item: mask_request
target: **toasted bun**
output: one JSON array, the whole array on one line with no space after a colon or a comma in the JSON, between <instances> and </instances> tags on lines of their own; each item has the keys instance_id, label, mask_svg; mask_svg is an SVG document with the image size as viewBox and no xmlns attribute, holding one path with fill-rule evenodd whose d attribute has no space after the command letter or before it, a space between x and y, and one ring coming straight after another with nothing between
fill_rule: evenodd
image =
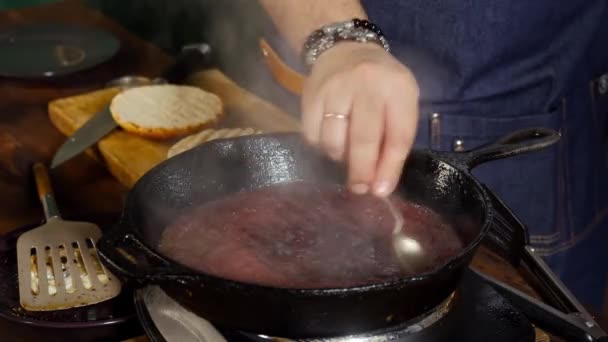
<instances>
[{"instance_id":1,"label":"toasted bun","mask_svg":"<svg viewBox=\"0 0 608 342\"><path fill-rule=\"evenodd\" d=\"M262 133L261 131L250 128L225 128L220 130L212 129L207 129L195 134L185 137L173 145L168 151L167 158L170 158L176 155L184 152L206 142L218 139L237 137Z\"/></svg>"},{"instance_id":2,"label":"toasted bun","mask_svg":"<svg viewBox=\"0 0 608 342\"><path fill-rule=\"evenodd\" d=\"M190 134L215 123L222 115L222 102L219 97L197 87L176 85L149 85L130 89L123 92L114 97L110 106L110 110L115 121L126 131L149 138L164 139Z\"/></svg>"}]
</instances>

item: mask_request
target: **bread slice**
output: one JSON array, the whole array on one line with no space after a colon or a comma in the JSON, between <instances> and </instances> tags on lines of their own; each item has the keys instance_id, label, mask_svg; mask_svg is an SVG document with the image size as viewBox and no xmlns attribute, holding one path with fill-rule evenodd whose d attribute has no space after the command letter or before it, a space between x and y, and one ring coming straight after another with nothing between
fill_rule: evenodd
<instances>
[{"instance_id":1,"label":"bread slice","mask_svg":"<svg viewBox=\"0 0 608 342\"><path fill-rule=\"evenodd\" d=\"M262 133L262 131L251 128L225 128L221 129L207 129L195 134L185 137L173 145L169 150L167 154L167 159L193 148L206 142L218 139L238 137Z\"/></svg>"},{"instance_id":2,"label":"bread slice","mask_svg":"<svg viewBox=\"0 0 608 342\"><path fill-rule=\"evenodd\" d=\"M110 110L114 119L125 131L149 138L166 139L190 134L213 124L219 120L223 112L223 105L221 99L214 94L205 91L197 87L165 84L145 86L128 89L114 97L110 105Z\"/></svg>"}]
</instances>

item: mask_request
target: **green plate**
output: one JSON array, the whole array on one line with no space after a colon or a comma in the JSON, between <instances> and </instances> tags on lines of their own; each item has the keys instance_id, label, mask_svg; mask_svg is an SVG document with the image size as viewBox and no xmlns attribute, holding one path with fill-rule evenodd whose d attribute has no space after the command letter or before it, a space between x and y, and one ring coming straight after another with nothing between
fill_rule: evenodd
<instances>
[{"instance_id":1,"label":"green plate","mask_svg":"<svg viewBox=\"0 0 608 342\"><path fill-rule=\"evenodd\" d=\"M120 50L120 42L112 34L91 27L77 26L62 24L48 23L23 26L4 27L0 29L0 76L23 78L34 78L51 77L65 75L84 70L100 64L112 58Z\"/></svg>"}]
</instances>

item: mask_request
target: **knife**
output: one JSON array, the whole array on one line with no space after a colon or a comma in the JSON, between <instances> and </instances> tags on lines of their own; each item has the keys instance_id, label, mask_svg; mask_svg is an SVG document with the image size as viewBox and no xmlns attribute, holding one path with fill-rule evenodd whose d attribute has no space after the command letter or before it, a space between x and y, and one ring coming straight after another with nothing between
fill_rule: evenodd
<instances>
[{"instance_id":1,"label":"knife","mask_svg":"<svg viewBox=\"0 0 608 342\"><path fill-rule=\"evenodd\" d=\"M163 73L162 77L151 80L145 77L131 76L126 76L109 82L106 86L111 87L118 86L124 90L130 88L149 84L178 83L182 81L192 73L202 69L207 69L213 66L209 45L205 44L191 44L183 47L177 57L173 65ZM119 126L114 120L108 105L103 110L97 113L70 136L59 148L54 155L50 167L55 168L83 152Z\"/></svg>"}]
</instances>

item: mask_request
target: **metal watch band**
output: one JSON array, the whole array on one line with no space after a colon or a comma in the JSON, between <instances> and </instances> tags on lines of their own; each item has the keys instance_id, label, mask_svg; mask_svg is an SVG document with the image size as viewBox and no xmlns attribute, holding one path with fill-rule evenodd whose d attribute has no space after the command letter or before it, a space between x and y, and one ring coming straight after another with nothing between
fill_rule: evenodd
<instances>
[{"instance_id":1,"label":"metal watch band","mask_svg":"<svg viewBox=\"0 0 608 342\"><path fill-rule=\"evenodd\" d=\"M317 60L321 54L331 48L337 43L341 41L351 41L364 43L371 42L381 45L386 51L390 51L390 46L382 31L374 24L366 20L356 18L351 20L335 23L321 27L313 32L307 39L304 45L303 54L304 64L310 68Z\"/></svg>"}]
</instances>

